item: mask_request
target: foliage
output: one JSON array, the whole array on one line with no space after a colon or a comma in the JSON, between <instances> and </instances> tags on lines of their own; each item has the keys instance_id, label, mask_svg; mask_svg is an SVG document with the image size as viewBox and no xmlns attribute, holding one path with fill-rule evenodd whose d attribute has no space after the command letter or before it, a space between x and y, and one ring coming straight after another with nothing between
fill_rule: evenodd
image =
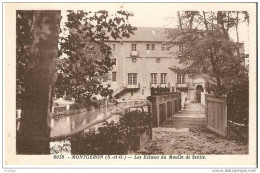
<instances>
[{"instance_id":1,"label":"foliage","mask_svg":"<svg viewBox=\"0 0 260 173\"><path fill-rule=\"evenodd\" d=\"M86 108L90 108L90 105L89 104L85 102L80 102L82 103L75 103L71 105L70 104L70 109L73 110L78 110Z\"/></svg>"},{"instance_id":2,"label":"foliage","mask_svg":"<svg viewBox=\"0 0 260 173\"><path fill-rule=\"evenodd\" d=\"M170 31L169 37L183 48L178 51L173 53L177 54L180 63L185 64L185 68L175 67L171 69L177 72L187 74L192 77L202 76L206 79L210 79L210 84L207 90L208 92L212 91L217 96L225 94L227 95L228 119L234 122L244 124L248 124L249 92L249 86L248 67L244 63L245 55L240 52L238 29L238 25L243 22L247 22L249 25L249 14L245 11L221 11L215 12L211 11L209 12L187 11L185 12L178 12L179 26L179 30ZM229 30L235 27L237 34L237 42L234 42L229 36Z\"/></svg>"},{"instance_id":3,"label":"foliage","mask_svg":"<svg viewBox=\"0 0 260 173\"><path fill-rule=\"evenodd\" d=\"M58 96L62 96L66 93L67 97L72 97L76 98L78 102L89 100L92 95L98 93L102 96L111 95L112 91L107 87L103 87L100 83L102 76L106 74L112 67L113 62L109 59L110 49L105 43L109 36L115 39L119 39L123 37L129 37L135 28L128 23L128 18L134 15L125 11L118 11L116 15L109 16L108 12L104 11L99 11L95 13L79 11L75 12L69 10L68 19L66 23L60 39L60 57L58 60L58 66L57 70L55 94ZM32 33L33 15L33 11L26 11L22 10L16 12L16 41L17 45L16 54L17 61L16 78L17 108L21 107L22 96L24 91L24 77L27 63L30 57L30 49L33 37Z\"/></svg>"},{"instance_id":4,"label":"foliage","mask_svg":"<svg viewBox=\"0 0 260 173\"><path fill-rule=\"evenodd\" d=\"M139 135L147 131L150 127L150 118L146 112L142 112L138 110L133 110L135 111L130 111L126 113L124 117L120 118L120 121L117 123L112 122L110 123L107 122L103 124L103 126L99 128L97 133L86 133L81 141L76 142L77 146L73 147L72 145L72 154L104 154L110 155L121 154L126 154L130 150L134 150L138 149L139 141ZM76 147L80 145L80 148Z\"/></svg>"},{"instance_id":5,"label":"foliage","mask_svg":"<svg viewBox=\"0 0 260 173\"><path fill-rule=\"evenodd\" d=\"M227 108L228 120L231 120L232 122L236 122L236 123L248 125L249 117L249 87L248 83L244 85L241 85L233 86L229 93L227 95Z\"/></svg>"},{"instance_id":6,"label":"foliage","mask_svg":"<svg viewBox=\"0 0 260 173\"><path fill-rule=\"evenodd\" d=\"M182 13L178 12L179 25L179 29L175 30L168 30L168 36L174 44L180 45L180 50L172 53L178 56L179 63L184 64L185 67L175 66L170 69L178 73L188 74L189 76L194 78L203 76L204 78L209 79L211 84L210 88L214 93L216 95L222 95L227 93L233 84L243 84L248 79L247 70L248 70L244 65L244 56L241 55L239 49L240 45L231 40L228 33L231 28L237 26L239 22L242 22L242 19L237 20L237 12L226 11L210 12L186 11ZM247 12L238 12L245 15L245 20L249 20L248 17Z\"/></svg>"},{"instance_id":7,"label":"foliage","mask_svg":"<svg viewBox=\"0 0 260 173\"><path fill-rule=\"evenodd\" d=\"M32 30L33 12L31 11L17 10L16 13L16 63L16 92L17 96L16 99L16 103L17 109L21 108L21 102L24 91L24 82L26 67L26 65L30 57L30 46L32 42L33 37L32 34Z\"/></svg>"},{"instance_id":8,"label":"foliage","mask_svg":"<svg viewBox=\"0 0 260 173\"><path fill-rule=\"evenodd\" d=\"M129 17L134 15L125 11L118 11L116 15L109 15L107 11L99 11L94 13L81 11L68 11L68 20L65 24L64 30L67 35L62 36L60 42L61 50L60 54L62 55L58 61L57 78L55 92L58 96L62 96L65 94L71 97L75 98L76 102L91 102L90 100L93 95L111 96L112 92L109 87L103 87L101 83L103 76L105 76L108 71L112 69L113 63L110 58L111 52L110 46L105 43L110 39L120 39L124 37L129 37L135 29L128 22ZM63 58L65 54L67 58Z\"/></svg>"}]
</instances>

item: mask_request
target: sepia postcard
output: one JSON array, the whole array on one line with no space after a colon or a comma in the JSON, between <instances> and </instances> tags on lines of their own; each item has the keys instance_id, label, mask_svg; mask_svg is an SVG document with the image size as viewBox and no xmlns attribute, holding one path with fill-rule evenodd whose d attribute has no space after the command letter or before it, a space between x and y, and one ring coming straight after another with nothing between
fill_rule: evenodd
<instances>
[{"instance_id":1,"label":"sepia postcard","mask_svg":"<svg viewBox=\"0 0 260 173\"><path fill-rule=\"evenodd\" d=\"M4 89L3 134L3 168L70 167L88 168L93 167L165 167L169 168L186 167L228 167L251 168L253 172L257 166L257 73L257 3L176 3L172 2L128 3L124 2L98 3L3 3L3 10L3 63L4 74L3 85Z\"/></svg>"}]
</instances>

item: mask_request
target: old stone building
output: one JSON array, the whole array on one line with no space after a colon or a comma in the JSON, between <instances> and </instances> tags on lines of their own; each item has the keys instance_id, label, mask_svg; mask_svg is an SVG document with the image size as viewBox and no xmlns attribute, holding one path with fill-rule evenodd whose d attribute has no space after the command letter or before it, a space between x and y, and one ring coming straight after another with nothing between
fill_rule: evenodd
<instances>
[{"instance_id":1,"label":"old stone building","mask_svg":"<svg viewBox=\"0 0 260 173\"><path fill-rule=\"evenodd\" d=\"M112 89L114 90L115 97L121 99L145 99L146 97L151 95L151 88L164 87L170 88L170 91L179 91L186 92L188 99L194 99L194 91L198 85L200 89L205 89L205 83L203 79L197 79L195 80L191 79L186 75L177 74L168 68L179 65L176 56L178 56L169 52L174 52L182 48L176 45L172 47L168 44L165 38L165 30L162 28L139 27L130 38L125 38L121 40L112 40L108 43L111 47L113 52L112 58L116 63L113 68L113 70L109 73L109 77L107 81L104 81L104 85L110 84Z\"/></svg>"}]
</instances>

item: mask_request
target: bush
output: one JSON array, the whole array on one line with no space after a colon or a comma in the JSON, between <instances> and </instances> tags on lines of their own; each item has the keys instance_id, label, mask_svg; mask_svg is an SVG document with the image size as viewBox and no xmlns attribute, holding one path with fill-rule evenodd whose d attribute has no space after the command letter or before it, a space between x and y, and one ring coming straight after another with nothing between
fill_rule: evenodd
<instances>
[{"instance_id":1,"label":"bush","mask_svg":"<svg viewBox=\"0 0 260 173\"><path fill-rule=\"evenodd\" d=\"M99 107L104 106L105 102L105 100L98 100L94 98L89 101L82 102L78 103L73 103L75 104L70 105L70 109L73 110L87 109L96 108L94 109L99 108L101 108Z\"/></svg>"},{"instance_id":2,"label":"bush","mask_svg":"<svg viewBox=\"0 0 260 173\"><path fill-rule=\"evenodd\" d=\"M150 123L151 121L147 113L136 110L134 111L130 111L126 113L124 117L122 117L118 123L113 123L115 122L109 123L107 122L103 124L103 126L98 129L98 132L94 133L85 133L83 139L74 141L75 143L72 148L72 154L104 154L108 155L127 154L129 150L134 150L138 149L139 145L139 136L150 128Z\"/></svg>"},{"instance_id":3,"label":"bush","mask_svg":"<svg viewBox=\"0 0 260 173\"><path fill-rule=\"evenodd\" d=\"M233 86L231 90L228 92L227 97L227 108L228 120L241 124L243 124L248 125L249 115L249 90L248 85L235 85L237 86Z\"/></svg>"},{"instance_id":4,"label":"bush","mask_svg":"<svg viewBox=\"0 0 260 173\"><path fill-rule=\"evenodd\" d=\"M90 103L86 102L81 102L83 103L74 103L70 105L70 110L78 110L87 108L88 110L90 107Z\"/></svg>"}]
</instances>

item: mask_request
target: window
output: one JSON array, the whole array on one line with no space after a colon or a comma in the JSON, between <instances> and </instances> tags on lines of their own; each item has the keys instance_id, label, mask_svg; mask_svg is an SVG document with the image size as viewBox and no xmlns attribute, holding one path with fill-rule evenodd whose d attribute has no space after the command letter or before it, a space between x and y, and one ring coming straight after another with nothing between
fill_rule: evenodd
<instances>
[{"instance_id":1,"label":"window","mask_svg":"<svg viewBox=\"0 0 260 173\"><path fill-rule=\"evenodd\" d=\"M128 85L137 85L137 73L128 73Z\"/></svg>"},{"instance_id":2,"label":"window","mask_svg":"<svg viewBox=\"0 0 260 173\"><path fill-rule=\"evenodd\" d=\"M184 74L179 74L178 72L177 77L177 84L185 84L186 83L186 79Z\"/></svg>"},{"instance_id":3,"label":"window","mask_svg":"<svg viewBox=\"0 0 260 173\"><path fill-rule=\"evenodd\" d=\"M161 44L161 50L165 50L165 45L163 44Z\"/></svg>"},{"instance_id":4,"label":"window","mask_svg":"<svg viewBox=\"0 0 260 173\"><path fill-rule=\"evenodd\" d=\"M179 51L183 51L183 45L179 45Z\"/></svg>"},{"instance_id":5,"label":"window","mask_svg":"<svg viewBox=\"0 0 260 173\"><path fill-rule=\"evenodd\" d=\"M150 44L146 44L146 50L150 50Z\"/></svg>"},{"instance_id":6,"label":"window","mask_svg":"<svg viewBox=\"0 0 260 173\"><path fill-rule=\"evenodd\" d=\"M168 50L170 49L170 45L168 43L166 46L167 51Z\"/></svg>"},{"instance_id":7,"label":"window","mask_svg":"<svg viewBox=\"0 0 260 173\"><path fill-rule=\"evenodd\" d=\"M137 49L137 44L132 44L132 51L136 51Z\"/></svg>"},{"instance_id":8,"label":"window","mask_svg":"<svg viewBox=\"0 0 260 173\"><path fill-rule=\"evenodd\" d=\"M116 65L116 59L112 59L111 62L112 60L113 65Z\"/></svg>"},{"instance_id":9,"label":"window","mask_svg":"<svg viewBox=\"0 0 260 173\"><path fill-rule=\"evenodd\" d=\"M186 82L186 80L185 75L182 75L182 84L185 84Z\"/></svg>"},{"instance_id":10,"label":"window","mask_svg":"<svg viewBox=\"0 0 260 173\"><path fill-rule=\"evenodd\" d=\"M167 73L161 73L161 84L166 84L167 80Z\"/></svg>"},{"instance_id":11,"label":"window","mask_svg":"<svg viewBox=\"0 0 260 173\"><path fill-rule=\"evenodd\" d=\"M181 84L181 74L178 73L177 76L177 84Z\"/></svg>"},{"instance_id":12,"label":"window","mask_svg":"<svg viewBox=\"0 0 260 173\"><path fill-rule=\"evenodd\" d=\"M116 51L116 44L112 44L112 51Z\"/></svg>"},{"instance_id":13,"label":"window","mask_svg":"<svg viewBox=\"0 0 260 173\"><path fill-rule=\"evenodd\" d=\"M154 50L155 50L155 44L151 44L151 49Z\"/></svg>"},{"instance_id":14,"label":"window","mask_svg":"<svg viewBox=\"0 0 260 173\"><path fill-rule=\"evenodd\" d=\"M157 73L151 73L151 84L157 84Z\"/></svg>"},{"instance_id":15,"label":"window","mask_svg":"<svg viewBox=\"0 0 260 173\"><path fill-rule=\"evenodd\" d=\"M116 82L116 72L112 72L112 81L115 82Z\"/></svg>"}]
</instances>

